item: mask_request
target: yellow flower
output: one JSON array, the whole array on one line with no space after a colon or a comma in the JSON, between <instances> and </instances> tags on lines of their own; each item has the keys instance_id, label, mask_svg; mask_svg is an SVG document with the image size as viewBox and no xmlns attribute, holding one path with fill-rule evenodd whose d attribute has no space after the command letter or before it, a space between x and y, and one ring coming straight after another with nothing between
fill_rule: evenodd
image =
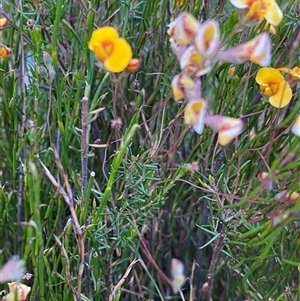
<instances>
[{"instance_id":1,"label":"yellow flower","mask_svg":"<svg viewBox=\"0 0 300 301\"><path fill-rule=\"evenodd\" d=\"M262 19L266 19L271 25L276 26L280 23L283 17L282 12L277 4L274 0L229 0L237 9L242 9L242 16L244 25L252 26L253 25L259 23Z\"/></svg>"},{"instance_id":2,"label":"yellow flower","mask_svg":"<svg viewBox=\"0 0 300 301\"><path fill-rule=\"evenodd\" d=\"M8 283L10 293L6 296L4 300L9 301L16 301L14 300L21 301L25 301L27 297L27 296L31 290L31 287L30 287L26 285L14 282L10 283Z\"/></svg>"},{"instance_id":3,"label":"yellow flower","mask_svg":"<svg viewBox=\"0 0 300 301\"><path fill-rule=\"evenodd\" d=\"M119 37L119 35L115 28L108 26L97 29L94 31L88 45L89 49L94 52L97 58L103 63L105 68L109 71L114 72L120 72L124 70L128 65L132 57L132 51L130 46L127 41L123 38Z\"/></svg>"},{"instance_id":4,"label":"yellow flower","mask_svg":"<svg viewBox=\"0 0 300 301\"><path fill-rule=\"evenodd\" d=\"M292 133L299 137L300 137L300 115L298 115L291 129Z\"/></svg>"},{"instance_id":5,"label":"yellow flower","mask_svg":"<svg viewBox=\"0 0 300 301\"><path fill-rule=\"evenodd\" d=\"M243 121L240 119L229 117L218 115L213 115L211 116L207 116L205 120L205 124L210 127L213 131L218 132L218 143L222 145L223 146L227 145L232 140L235 138L242 132L243 128Z\"/></svg>"},{"instance_id":6,"label":"yellow flower","mask_svg":"<svg viewBox=\"0 0 300 301\"><path fill-rule=\"evenodd\" d=\"M292 97L292 91L290 86L284 78L277 69L271 68L261 68L258 72L256 76L256 82L260 85L260 89L263 94L267 97L271 105L277 108L282 108L289 104Z\"/></svg>"},{"instance_id":7,"label":"yellow flower","mask_svg":"<svg viewBox=\"0 0 300 301\"><path fill-rule=\"evenodd\" d=\"M184 114L185 123L193 126L193 128L198 134L202 134L204 129L204 122L206 114L206 101L203 99L198 99L200 100L189 101L185 109Z\"/></svg>"},{"instance_id":8,"label":"yellow flower","mask_svg":"<svg viewBox=\"0 0 300 301\"><path fill-rule=\"evenodd\" d=\"M169 28L167 32L170 36L172 38L178 43L182 45L188 45L192 43L196 35L200 25L198 21L190 14L187 12L182 12L174 21L169 24L168 25Z\"/></svg>"},{"instance_id":9,"label":"yellow flower","mask_svg":"<svg viewBox=\"0 0 300 301\"><path fill-rule=\"evenodd\" d=\"M8 47L4 45L3 44L0 48L0 58L3 59L7 59L11 57L12 53L12 52L11 48Z\"/></svg>"}]
</instances>

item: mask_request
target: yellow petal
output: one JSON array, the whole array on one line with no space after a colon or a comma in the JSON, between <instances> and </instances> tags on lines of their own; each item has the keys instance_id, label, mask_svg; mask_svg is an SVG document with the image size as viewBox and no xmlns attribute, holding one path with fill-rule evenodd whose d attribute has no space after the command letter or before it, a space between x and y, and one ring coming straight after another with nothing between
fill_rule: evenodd
<instances>
[{"instance_id":1,"label":"yellow petal","mask_svg":"<svg viewBox=\"0 0 300 301\"><path fill-rule=\"evenodd\" d=\"M276 92L269 98L269 101L271 105L277 108L282 108L289 104L290 100L291 102L292 94L292 90L289 84L285 80L283 81L282 81L278 84Z\"/></svg>"},{"instance_id":2,"label":"yellow petal","mask_svg":"<svg viewBox=\"0 0 300 301\"><path fill-rule=\"evenodd\" d=\"M271 25L276 26L282 21L283 15L281 10L277 4L274 0L267 0L269 1L263 0L266 1L267 9L266 8L265 18Z\"/></svg>"},{"instance_id":3,"label":"yellow petal","mask_svg":"<svg viewBox=\"0 0 300 301\"><path fill-rule=\"evenodd\" d=\"M111 52L104 62L104 65L107 70L113 72L120 72L124 70L128 65L132 57L132 51L130 46L125 39L121 38L119 38L114 41L114 45L112 50Z\"/></svg>"},{"instance_id":4,"label":"yellow petal","mask_svg":"<svg viewBox=\"0 0 300 301\"><path fill-rule=\"evenodd\" d=\"M180 99L184 98L185 94L184 93L184 89L180 82L180 77L181 79L182 74L177 74L173 79L171 85L175 101L179 101Z\"/></svg>"},{"instance_id":5,"label":"yellow petal","mask_svg":"<svg viewBox=\"0 0 300 301\"><path fill-rule=\"evenodd\" d=\"M103 52L104 50L103 44L107 44L111 43L120 37L117 31L114 27L108 26L104 26L93 31L92 36L89 42L89 49L93 51L98 57L101 61L104 61L107 55L107 54Z\"/></svg>"},{"instance_id":6,"label":"yellow petal","mask_svg":"<svg viewBox=\"0 0 300 301\"><path fill-rule=\"evenodd\" d=\"M267 84L270 82L268 81L276 82L280 82L284 80L284 78L277 69L273 68L269 68L265 67L260 69L259 70L257 74L255 79L258 84L261 85Z\"/></svg>"}]
</instances>

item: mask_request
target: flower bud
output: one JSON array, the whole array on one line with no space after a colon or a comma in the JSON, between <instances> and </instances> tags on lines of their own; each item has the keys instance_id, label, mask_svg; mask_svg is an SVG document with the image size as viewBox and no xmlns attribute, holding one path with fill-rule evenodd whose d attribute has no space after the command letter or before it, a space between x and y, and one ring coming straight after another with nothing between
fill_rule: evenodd
<instances>
[{"instance_id":1,"label":"flower bud","mask_svg":"<svg viewBox=\"0 0 300 301\"><path fill-rule=\"evenodd\" d=\"M48 75L47 69L43 66L39 66L37 70L40 75L44 78L46 78Z\"/></svg>"},{"instance_id":2,"label":"flower bud","mask_svg":"<svg viewBox=\"0 0 300 301\"><path fill-rule=\"evenodd\" d=\"M132 58L129 63L125 69L125 71L130 73L137 72L139 70L140 66L140 60L136 58Z\"/></svg>"},{"instance_id":3,"label":"flower bud","mask_svg":"<svg viewBox=\"0 0 300 301\"><path fill-rule=\"evenodd\" d=\"M4 45L0 47L0 58L7 59L11 57L12 53L12 52L11 48L8 47Z\"/></svg>"},{"instance_id":4,"label":"flower bud","mask_svg":"<svg viewBox=\"0 0 300 301\"><path fill-rule=\"evenodd\" d=\"M9 21L8 18L4 17L5 18L0 18L0 30L4 28L8 25Z\"/></svg>"},{"instance_id":5,"label":"flower bud","mask_svg":"<svg viewBox=\"0 0 300 301\"><path fill-rule=\"evenodd\" d=\"M47 69L49 69L52 65L52 58L50 54L48 52L44 51L43 54L43 59L45 66L46 64Z\"/></svg>"},{"instance_id":6,"label":"flower bud","mask_svg":"<svg viewBox=\"0 0 300 301\"><path fill-rule=\"evenodd\" d=\"M33 27L33 26L35 22L33 19L28 19L26 23L28 27L31 27L29 28Z\"/></svg>"}]
</instances>

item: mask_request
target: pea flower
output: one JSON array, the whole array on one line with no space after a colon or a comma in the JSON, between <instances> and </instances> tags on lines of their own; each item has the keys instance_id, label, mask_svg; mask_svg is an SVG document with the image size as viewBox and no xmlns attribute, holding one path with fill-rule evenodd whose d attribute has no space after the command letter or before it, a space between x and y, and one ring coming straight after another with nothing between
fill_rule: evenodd
<instances>
[{"instance_id":1,"label":"pea flower","mask_svg":"<svg viewBox=\"0 0 300 301\"><path fill-rule=\"evenodd\" d=\"M24 261L19 259L19 257L18 256L14 256L9 260L8 260L0 270L0 283L8 281L17 280L22 278L24 274L25 269L24 268Z\"/></svg>"},{"instance_id":2,"label":"pea flower","mask_svg":"<svg viewBox=\"0 0 300 301\"><path fill-rule=\"evenodd\" d=\"M205 122L204 124L206 113L206 109L207 105L205 100L201 98L198 100L189 101L185 109L184 114L185 123L189 125L193 126L193 128L198 134L202 134L203 133Z\"/></svg>"},{"instance_id":3,"label":"pea flower","mask_svg":"<svg viewBox=\"0 0 300 301\"><path fill-rule=\"evenodd\" d=\"M211 128L214 131L218 133L218 143L222 145L223 146L227 145L229 143L241 133L243 129L243 123L241 119L234 118L223 116L217 115L213 115L211 116L207 116L205 119L205 124Z\"/></svg>"},{"instance_id":4,"label":"pea flower","mask_svg":"<svg viewBox=\"0 0 300 301\"><path fill-rule=\"evenodd\" d=\"M175 258L174 257L171 261L171 272L173 288L174 293L177 293L183 285L185 283L186 279L184 272L184 264L179 260Z\"/></svg>"},{"instance_id":5,"label":"pea flower","mask_svg":"<svg viewBox=\"0 0 300 301\"><path fill-rule=\"evenodd\" d=\"M271 105L277 108L282 108L289 104L292 97L292 91L290 86L284 78L277 69L271 68L261 68L258 72L256 76L256 82L260 85L260 89L263 94L267 97Z\"/></svg>"},{"instance_id":6,"label":"pea flower","mask_svg":"<svg viewBox=\"0 0 300 301\"><path fill-rule=\"evenodd\" d=\"M132 51L130 46L125 39L120 37L116 29L110 26L106 26L98 29L93 32L88 46L90 50L94 52L97 58L102 62L104 66L108 71L115 72L120 72L124 70L128 65L132 57Z\"/></svg>"},{"instance_id":7,"label":"pea flower","mask_svg":"<svg viewBox=\"0 0 300 301\"><path fill-rule=\"evenodd\" d=\"M14 300L21 301L25 301L27 297L27 296L31 290L31 287L28 286L20 283L12 282L13 283L8 283L10 293L5 297L4 296L4 301L16 301Z\"/></svg>"},{"instance_id":8,"label":"pea flower","mask_svg":"<svg viewBox=\"0 0 300 301\"><path fill-rule=\"evenodd\" d=\"M277 26L281 21L283 17L282 11L280 9L275 0L229 0L236 8L243 10L241 13L242 15L242 20L244 25L252 26L258 23L264 19L273 26Z\"/></svg>"},{"instance_id":9,"label":"pea flower","mask_svg":"<svg viewBox=\"0 0 300 301\"><path fill-rule=\"evenodd\" d=\"M185 98L188 100L197 99L201 97L201 83L199 79L195 80L197 81L192 80L189 76L184 73L180 73L174 77L171 84L175 101L179 101L180 99Z\"/></svg>"},{"instance_id":10,"label":"pea flower","mask_svg":"<svg viewBox=\"0 0 300 301\"><path fill-rule=\"evenodd\" d=\"M1 30L7 26L9 22L8 18L4 17L5 18L0 18L0 30Z\"/></svg>"},{"instance_id":11,"label":"pea flower","mask_svg":"<svg viewBox=\"0 0 300 301\"><path fill-rule=\"evenodd\" d=\"M1 46L0 47L0 58L3 59L9 59L11 57L12 53L12 52L11 48L8 47L4 45L3 45Z\"/></svg>"},{"instance_id":12,"label":"pea flower","mask_svg":"<svg viewBox=\"0 0 300 301\"><path fill-rule=\"evenodd\" d=\"M219 59L224 62L234 63L239 64L249 60L254 63L258 64L262 66L266 66L270 65L271 59L271 41L268 33L264 32L257 36L251 40L245 43L231 48L226 50L219 55Z\"/></svg>"},{"instance_id":13,"label":"pea flower","mask_svg":"<svg viewBox=\"0 0 300 301\"><path fill-rule=\"evenodd\" d=\"M291 129L292 133L297 136L300 137L300 115L298 115Z\"/></svg>"},{"instance_id":14,"label":"pea flower","mask_svg":"<svg viewBox=\"0 0 300 301\"><path fill-rule=\"evenodd\" d=\"M188 45L192 43L196 35L200 25L198 21L190 14L187 12L182 12L174 21L169 24L168 25L169 28L167 32L170 36L172 38L178 43L184 45Z\"/></svg>"},{"instance_id":15,"label":"pea flower","mask_svg":"<svg viewBox=\"0 0 300 301\"><path fill-rule=\"evenodd\" d=\"M300 67L296 67L298 66L295 67L291 69L287 68L278 68L278 70L283 72L287 73L286 80L290 85L292 87L297 84L300 80Z\"/></svg>"},{"instance_id":16,"label":"pea flower","mask_svg":"<svg viewBox=\"0 0 300 301\"><path fill-rule=\"evenodd\" d=\"M188 47L182 56L180 60L180 65L181 69L185 72L191 77L198 77L200 76L208 73L211 67L210 61L206 59L198 52L194 45Z\"/></svg>"},{"instance_id":17,"label":"pea flower","mask_svg":"<svg viewBox=\"0 0 300 301\"><path fill-rule=\"evenodd\" d=\"M204 57L208 59L211 59L215 57L219 50L220 44L220 35L219 26L217 22L213 20L208 20L203 23L200 26L197 32L195 39L195 46L199 53Z\"/></svg>"},{"instance_id":18,"label":"pea flower","mask_svg":"<svg viewBox=\"0 0 300 301\"><path fill-rule=\"evenodd\" d=\"M170 38L170 45L173 52L176 56L179 61L180 61L181 58L185 51L187 47L188 46L176 43L176 41L172 38Z\"/></svg>"}]
</instances>

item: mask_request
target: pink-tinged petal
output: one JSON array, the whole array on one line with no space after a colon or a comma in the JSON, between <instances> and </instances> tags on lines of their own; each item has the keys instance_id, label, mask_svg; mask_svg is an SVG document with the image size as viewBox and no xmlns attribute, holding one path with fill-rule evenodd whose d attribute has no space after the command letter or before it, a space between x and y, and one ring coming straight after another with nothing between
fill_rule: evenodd
<instances>
[{"instance_id":1,"label":"pink-tinged petal","mask_svg":"<svg viewBox=\"0 0 300 301\"><path fill-rule=\"evenodd\" d=\"M239 64L245 62L247 59L254 63L258 64L262 66L266 66L270 65L271 59L271 41L268 33L264 32L253 39L244 44L231 48L225 51L219 55L219 59L224 62L235 63Z\"/></svg>"},{"instance_id":2,"label":"pink-tinged petal","mask_svg":"<svg viewBox=\"0 0 300 301\"><path fill-rule=\"evenodd\" d=\"M204 57L210 59L215 57L219 50L220 46L220 35L219 26L217 22L213 20L208 20L201 24L199 29L195 38L195 45L200 54Z\"/></svg>"},{"instance_id":3,"label":"pink-tinged petal","mask_svg":"<svg viewBox=\"0 0 300 301\"><path fill-rule=\"evenodd\" d=\"M189 46L184 53L181 58L180 63L181 69L189 75L190 77L194 77L194 76L198 77L204 74L208 73L211 67L210 61L205 59L203 56L201 56L194 46Z\"/></svg>"},{"instance_id":4,"label":"pink-tinged petal","mask_svg":"<svg viewBox=\"0 0 300 301\"><path fill-rule=\"evenodd\" d=\"M194 81L188 76L184 73L180 73L174 77L171 84L175 101L179 101L181 99L185 97L185 91L188 90L193 90L195 85Z\"/></svg>"},{"instance_id":5,"label":"pink-tinged petal","mask_svg":"<svg viewBox=\"0 0 300 301\"><path fill-rule=\"evenodd\" d=\"M274 196L275 201L284 201L284 202L288 200L295 201L300 198L300 194L296 192L292 192L292 193L288 190L284 190L278 193Z\"/></svg>"},{"instance_id":6,"label":"pink-tinged petal","mask_svg":"<svg viewBox=\"0 0 300 301\"><path fill-rule=\"evenodd\" d=\"M232 140L235 138L242 132L243 128L243 123L241 119L234 118L218 115L215 115L211 116L207 116L205 120L205 124L210 127L213 131L218 132L218 142L223 146L227 145Z\"/></svg>"},{"instance_id":7,"label":"pink-tinged petal","mask_svg":"<svg viewBox=\"0 0 300 301\"><path fill-rule=\"evenodd\" d=\"M170 40L171 48L173 52L176 56L179 61L180 61L181 58L187 47L187 46L176 43L174 39L172 38L170 38Z\"/></svg>"},{"instance_id":8,"label":"pink-tinged petal","mask_svg":"<svg viewBox=\"0 0 300 301\"><path fill-rule=\"evenodd\" d=\"M206 113L207 102L203 99L200 99L198 100L189 101L185 109L184 114L185 123L190 125L194 127L193 128L198 134L202 134L203 133L205 122L204 124Z\"/></svg>"},{"instance_id":9,"label":"pink-tinged petal","mask_svg":"<svg viewBox=\"0 0 300 301\"><path fill-rule=\"evenodd\" d=\"M10 260L5 263L4 265L0 270L0 283L6 282L8 281L17 280L21 279L24 275L25 270L24 267L24 261L19 259L19 257L17 256L13 256Z\"/></svg>"},{"instance_id":10,"label":"pink-tinged petal","mask_svg":"<svg viewBox=\"0 0 300 301\"><path fill-rule=\"evenodd\" d=\"M231 4L237 8L239 9L243 9L248 7L250 5L246 4L250 1L245 0L244 1L242 0L230 0Z\"/></svg>"},{"instance_id":11,"label":"pink-tinged petal","mask_svg":"<svg viewBox=\"0 0 300 301\"><path fill-rule=\"evenodd\" d=\"M299 114L295 121L291 129L292 133L297 136L300 137L300 116Z\"/></svg>"},{"instance_id":12,"label":"pink-tinged petal","mask_svg":"<svg viewBox=\"0 0 300 301\"><path fill-rule=\"evenodd\" d=\"M192 43L195 37L199 27L199 23L192 15L187 12L183 12L172 22L168 25L169 28L167 32L177 43L184 45L188 45Z\"/></svg>"},{"instance_id":13,"label":"pink-tinged petal","mask_svg":"<svg viewBox=\"0 0 300 301\"><path fill-rule=\"evenodd\" d=\"M266 66L270 65L271 61L271 40L269 35L266 31L245 44L244 45L244 50L246 54L246 55L251 62L258 64L262 66Z\"/></svg>"},{"instance_id":14,"label":"pink-tinged petal","mask_svg":"<svg viewBox=\"0 0 300 301\"><path fill-rule=\"evenodd\" d=\"M190 101L194 99L200 99L201 97L201 89L202 87L200 79L196 79L198 80L194 81L194 85L193 88L189 89L185 89L185 96L188 101Z\"/></svg>"}]
</instances>

